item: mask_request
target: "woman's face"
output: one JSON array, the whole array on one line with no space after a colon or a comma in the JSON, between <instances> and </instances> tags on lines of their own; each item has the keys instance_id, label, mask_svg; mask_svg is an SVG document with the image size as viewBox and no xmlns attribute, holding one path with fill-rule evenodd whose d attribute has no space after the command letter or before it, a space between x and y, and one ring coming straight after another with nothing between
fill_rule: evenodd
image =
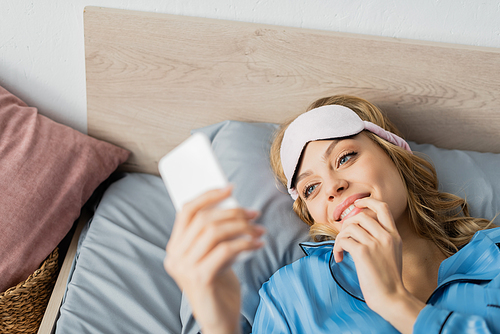
<instances>
[{"instance_id":1,"label":"woman's face","mask_svg":"<svg viewBox=\"0 0 500 334\"><path fill-rule=\"evenodd\" d=\"M329 224L339 232L344 219L362 211L358 208L353 207L354 200L365 197L371 197L388 204L396 224L407 218L407 193L403 182L394 163L378 144L374 143L364 132L347 139L315 141L308 143L303 153L302 161L297 173L296 188L302 198L305 202L308 210L315 222Z\"/></svg>"}]
</instances>

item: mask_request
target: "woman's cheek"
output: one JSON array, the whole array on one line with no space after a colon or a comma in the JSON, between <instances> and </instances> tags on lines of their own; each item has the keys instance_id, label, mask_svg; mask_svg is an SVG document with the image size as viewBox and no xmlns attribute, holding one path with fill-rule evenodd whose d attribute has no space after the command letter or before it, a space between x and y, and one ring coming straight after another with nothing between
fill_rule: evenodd
<instances>
[{"instance_id":1,"label":"woman's cheek","mask_svg":"<svg viewBox=\"0 0 500 334\"><path fill-rule=\"evenodd\" d=\"M328 215L327 211L324 206L320 205L319 201L311 201L308 206L309 213L310 213L315 222L322 223L327 223L329 222Z\"/></svg>"}]
</instances>

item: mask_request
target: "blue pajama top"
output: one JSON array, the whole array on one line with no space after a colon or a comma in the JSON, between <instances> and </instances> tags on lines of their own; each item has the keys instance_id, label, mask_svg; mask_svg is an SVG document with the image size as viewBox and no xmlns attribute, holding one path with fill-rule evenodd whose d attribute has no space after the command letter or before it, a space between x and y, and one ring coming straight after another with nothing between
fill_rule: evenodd
<instances>
[{"instance_id":1,"label":"blue pajama top","mask_svg":"<svg viewBox=\"0 0 500 334\"><path fill-rule=\"evenodd\" d=\"M301 245L307 256L277 271L262 287L259 292L261 300L253 324L252 333L399 333L395 328L367 306L363 298L352 257L346 252L342 262L335 263L332 252L334 242L329 241L320 243L306 243ZM414 328L414 333L500 333L500 228L477 232L471 241L459 251L441 263L438 275L438 286L428 300L427 305L418 315Z\"/></svg>"}]
</instances>

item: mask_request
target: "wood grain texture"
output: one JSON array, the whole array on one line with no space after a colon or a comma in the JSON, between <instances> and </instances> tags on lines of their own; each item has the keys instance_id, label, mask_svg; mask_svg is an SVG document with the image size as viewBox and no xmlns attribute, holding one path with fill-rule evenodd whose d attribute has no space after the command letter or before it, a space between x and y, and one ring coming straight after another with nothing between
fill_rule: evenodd
<instances>
[{"instance_id":1,"label":"wood grain texture","mask_svg":"<svg viewBox=\"0 0 500 334\"><path fill-rule=\"evenodd\" d=\"M353 94L367 99L381 107L409 139L421 143L430 143L443 147L500 153L500 49L435 43L266 25L93 7L87 7L84 16L87 82L88 132L92 136L109 141L132 151L131 157L125 166L126 170L157 174L157 161L176 145L189 136L190 130L227 119L248 121L281 122L304 111L309 104L318 98L335 94Z\"/></svg>"}]
</instances>

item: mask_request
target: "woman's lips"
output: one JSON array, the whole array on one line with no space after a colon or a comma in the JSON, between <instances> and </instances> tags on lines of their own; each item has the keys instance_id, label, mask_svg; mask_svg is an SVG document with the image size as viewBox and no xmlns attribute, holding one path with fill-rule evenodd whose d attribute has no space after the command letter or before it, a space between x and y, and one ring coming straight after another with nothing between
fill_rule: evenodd
<instances>
[{"instance_id":1,"label":"woman's lips","mask_svg":"<svg viewBox=\"0 0 500 334\"><path fill-rule=\"evenodd\" d=\"M341 215L341 222L342 222L346 219L350 217L354 216L362 211L362 209L354 206L354 204L350 206L353 206L354 208L350 210L347 214L344 214L346 211Z\"/></svg>"},{"instance_id":2,"label":"woman's lips","mask_svg":"<svg viewBox=\"0 0 500 334\"><path fill-rule=\"evenodd\" d=\"M347 209L346 208L342 214L341 213L340 219L342 220L351 213L352 210L356 208L354 204L351 204Z\"/></svg>"},{"instance_id":3,"label":"woman's lips","mask_svg":"<svg viewBox=\"0 0 500 334\"><path fill-rule=\"evenodd\" d=\"M354 202L359 199L370 196L370 193L359 193L350 196L346 198L343 202L338 205L337 206L334 211L334 221L340 221L355 215L362 210L354 206Z\"/></svg>"}]
</instances>

